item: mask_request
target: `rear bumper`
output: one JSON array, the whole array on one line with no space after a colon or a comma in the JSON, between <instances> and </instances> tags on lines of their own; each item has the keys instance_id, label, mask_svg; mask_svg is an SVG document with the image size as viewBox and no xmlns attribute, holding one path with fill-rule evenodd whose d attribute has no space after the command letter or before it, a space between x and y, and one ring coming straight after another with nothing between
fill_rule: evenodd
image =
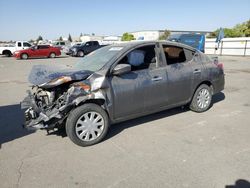
<instances>
[{"instance_id":1,"label":"rear bumper","mask_svg":"<svg viewBox=\"0 0 250 188\"><path fill-rule=\"evenodd\" d=\"M215 94L221 92L223 89L224 91L225 81L224 74L222 75L217 79L213 81L213 94Z\"/></svg>"}]
</instances>

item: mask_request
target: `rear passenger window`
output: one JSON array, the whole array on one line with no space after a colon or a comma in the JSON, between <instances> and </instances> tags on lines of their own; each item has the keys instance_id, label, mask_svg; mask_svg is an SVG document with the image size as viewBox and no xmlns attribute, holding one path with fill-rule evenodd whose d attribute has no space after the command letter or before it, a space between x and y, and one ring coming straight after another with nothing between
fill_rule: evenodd
<instances>
[{"instance_id":1,"label":"rear passenger window","mask_svg":"<svg viewBox=\"0 0 250 188\"><path fill-rule=\"evenodd\" d=\"M25 47L30 47L31 45L31 44L24 42L23 45Z\"/></svg>"},{"instance_id":2,"label":"rear passenger window","mask_svg":"<svg viewBox=\"0 0 250 188\"><path fill-rule=\"evenodd\" d=\"M38 46L38 49L48 49L50 47L48 46Z\"/></svg>"},{"instance_id":3,"label":"rear passenger window","mask_svg":"<svg viewBox=\"0 0 250 188\"><path fill-rule=\"evenodd\" d=\"M163 45L163 48L166 60L168 65L179 63L183 63L192 60L193 56L194 55L192 51L186 49L180 48L182 47L173 46Z\"/></svg>"},{"instance_id":4,"label":"rear passenger window","mask_svg":"<svg viewBox=\"0 0 250 188\"><path fill-rule=\"evenodd\" d=\"M184 49L185 54L186 58L186 61L191 61L192 60L195 53L194 51L186 49Z\"/></svg>"},{"instance_id":5,"label":"rear passenger window","mask_svg":"<svg viewBox=\"0 0 250 188\"><path fill-rule=\"evenodd\" d=\"M18 41L18 47L21 47L22 46L20 41L19 43Z\"/></svg>"}]
</instances>

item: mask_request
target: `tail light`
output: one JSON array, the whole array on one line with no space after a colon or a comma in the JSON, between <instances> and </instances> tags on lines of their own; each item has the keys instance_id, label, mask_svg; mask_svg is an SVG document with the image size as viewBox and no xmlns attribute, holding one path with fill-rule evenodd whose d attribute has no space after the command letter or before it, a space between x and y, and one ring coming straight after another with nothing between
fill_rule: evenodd
<instances>
[{"instance_id":1,"label":"tail light","mask_svg":"<svg viewBox=\"0 0 250 188\"><path fill-rule=\"evenodd\" d=\"M224 67L223 63L218 63L217 66L219 68L223 70L224 70Z\"/></svg>"},{"instance_id":2,"label":"tail light","mask_svg":"<svg viewBox=\"0 0 250 188\"><path fill-rule=\"evenodd\" d=\"M214 64L220 69L224 70L224 68L223 63L220 63L216 57L214 60Z\"/></svg>"}]
</instances>

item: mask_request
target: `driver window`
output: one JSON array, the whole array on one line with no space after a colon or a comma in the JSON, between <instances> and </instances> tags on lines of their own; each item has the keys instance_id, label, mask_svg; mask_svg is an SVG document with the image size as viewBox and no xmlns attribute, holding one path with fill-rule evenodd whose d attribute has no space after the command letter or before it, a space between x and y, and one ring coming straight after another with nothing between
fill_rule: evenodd
<instances>
[{"instance_id":1,"label":"driver window","mask_svg":"<svg viewBox=\"0 0 250 188\"><path fill-rule=\"evenodd\" d=\"M124 57L122 58L118 64L129 64L131 65L131 69L132 71L136 71L146 69L151 69L156 68L156 62L155 49L155 45L148 45L150 46L146 46L135 49L130 52Z\"/></svg>"}]
</instances>

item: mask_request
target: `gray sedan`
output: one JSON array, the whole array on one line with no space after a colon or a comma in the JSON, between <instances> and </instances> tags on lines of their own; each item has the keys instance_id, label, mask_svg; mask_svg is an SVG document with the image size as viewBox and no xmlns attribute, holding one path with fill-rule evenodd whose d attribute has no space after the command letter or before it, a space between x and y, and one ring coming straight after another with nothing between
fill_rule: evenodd
<instances>
[{"instance_id":1,"label":"gray sedan","mask_svg":"<svg viewBox=\"0 0 250 188\"><path fill-rule=\"evenodd\" d=\"M76 144L82 146L87 146L95 144L101 141L105 136L111 124L120 122L164 110L183 105L188 105L190 109L196 112L203 112L209 109L211 104L212 95L221 91L224 89L224 76L223 65L215 59L213 60L203 53L183 44L165 41L151 41L147 42L135 42L112 45L104 47L93 52L86 56L73 68L62 69L40 66L34 66L30 74L29 79L34 86L22 103L22 108L26 109L25 114L26 120L24 126L29 129L44 129L48 131L62 126L66 126L66 132L69 138Z\"/></svg>"}]
</instances>

